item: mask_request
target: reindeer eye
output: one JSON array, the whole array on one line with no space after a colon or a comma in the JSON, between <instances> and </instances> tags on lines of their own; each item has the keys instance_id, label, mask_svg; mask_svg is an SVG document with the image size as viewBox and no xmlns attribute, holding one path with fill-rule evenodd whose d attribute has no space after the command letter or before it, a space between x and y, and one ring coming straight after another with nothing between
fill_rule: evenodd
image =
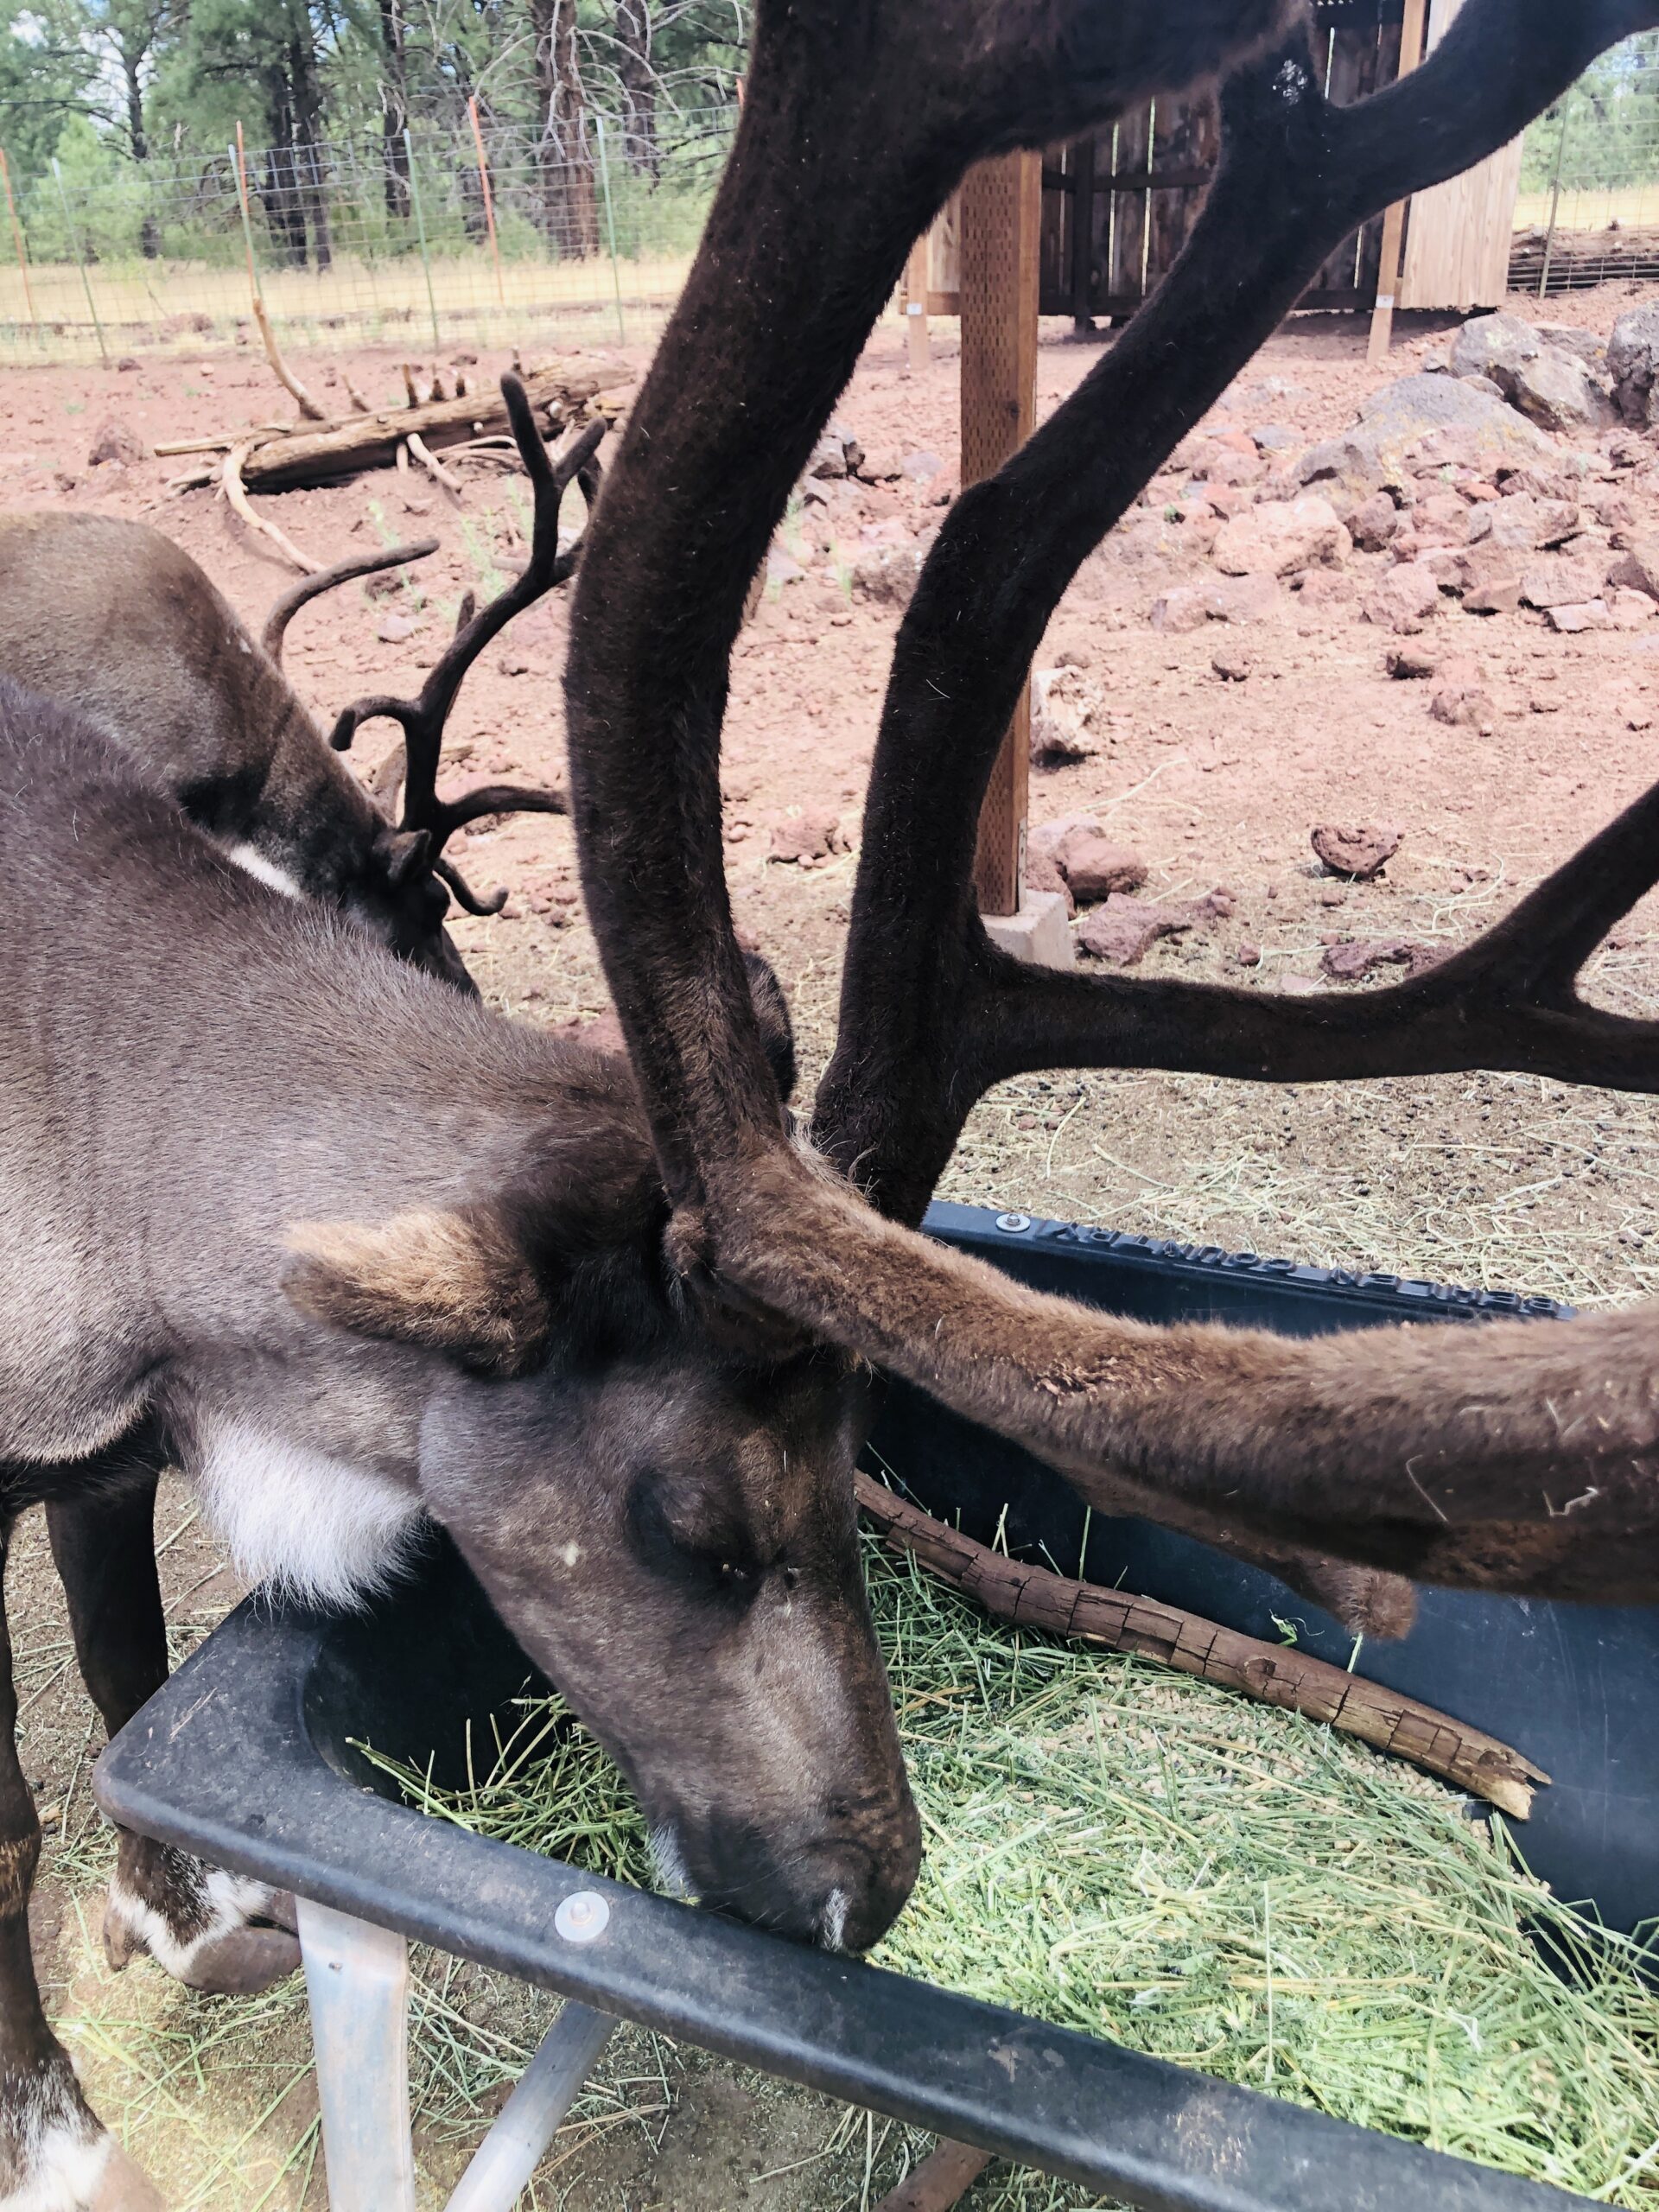
<instances>
[{"instance_id":1,"label":"reindeer eye","mask_svg":"<svg viewBox=\"0 0 1659 2212\"><path fill-rule=\"evenodd\" d=\"M758 1565L741 1530L723 1515L707 1516L671 1482L653 1473L635 1483L627 1507L627 1525L633 1551L643 1565L662 1579L690 1590L716 1591L734 1601L748 1602L756 1585Z\"/></svg>"}]
</instances>

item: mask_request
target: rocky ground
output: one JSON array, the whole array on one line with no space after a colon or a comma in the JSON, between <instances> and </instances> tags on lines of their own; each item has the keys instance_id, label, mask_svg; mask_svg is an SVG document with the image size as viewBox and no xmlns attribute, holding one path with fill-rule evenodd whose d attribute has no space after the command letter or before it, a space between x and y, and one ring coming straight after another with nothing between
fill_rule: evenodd
<instances>
[{"instance_id":1,"label":"rocky ground","mask_svg":"<svg viewBox=\"0 0 1659 2212\"><path fill-rule=\"evenodd\" d=\"M1294 992L1386 982L1463 943L1654 779L1659 652L1659 444L1649 429L1649 321L1608 342L1643 297L1620 286L1551 307L1571 322L1540 330L1526 300L1503 322L1403 329L1385 370L1366 367L1363 326L1304 317L1279 335L1077 578L1039 655L1033 873L1071 901L1081 962ZM1653 1286L1655 1128L1647 1102L1503 1075L1271 1091L1177 1075L1055 1073L1003 1086L976 1112L943 1188L948 1196L1330 1261L1615 1301ZM864 359L774 547L763 596L737 650L725 762L728 866L738 915L778 963L800 1021L810 1082L828 1050L864 791L890 645L918 565L956 490L957 365L950 340L914 380L886 330ZM147 1964L110 1978L96 1947L103 1852L85 1787L94 1744L38 1529L27 1529L10 1592L25 1685L25 1761L52 1818L37 1910L44 1977L96 2095L182 2205L317 2205L303 2024L294 1992L244 2008L192 2001ZM149 448L265 421L288 410L261 359L240 354L108 370L16 370L0 379L0 485L10 505L89 506L148 520L192 550L251 621L291 573L207 491L168 492L181 466ZM818 2101L633 2039L540 2201L581 2209L858 2205L895 2146ZM390 594L353 587L304 613L289 632L289 665L324 721L359 693L416 687L467 589L493 590L522 550L529 506L515 478L480 463L460 493L393 470L255 505L322 560L398 537L438 534L443 548ZM475 883L510 887L507 912L458 931L489 998L519 1019L586 1025L607 1010L564 821L530 816L470 833L456 853ZM475 671L454 715L453 778L559 778L565 607L556 599L527 615ZM492 2039L528 2031L513 1993L471 1973L432 1983L425 2029L431 2097L422 2153L432 2202L456 2168L468 2101L493 2101L507 2066ZM181 1648L237 1594L212 1540L175 1497L165 1567ZM1603 1005L1646 1012L1658 984L1653 902L1644 901L1592 959L1586 988ZM383 404L400 388L395 356L362 352L297 365L327 401L349 380ZM1062 400L1098 356L1052 332L1039 362L1042 408ZM1037 2212L1048 2191L995 2171L968 2202ZM443 2054L468 2021L466 2063Z\"/></svg>"}]
</instances>

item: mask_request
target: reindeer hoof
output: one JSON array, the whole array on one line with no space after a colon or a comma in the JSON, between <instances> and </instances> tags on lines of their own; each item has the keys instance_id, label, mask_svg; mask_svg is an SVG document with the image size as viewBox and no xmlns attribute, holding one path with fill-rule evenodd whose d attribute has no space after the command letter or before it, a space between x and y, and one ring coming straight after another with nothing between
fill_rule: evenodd
<instances>
[{"instance_id":1,"label":"reindeer hoof","mask_svg":"<svg viewBox=\"0 0 1659 2212\"><path fill-rule=\"evenodd\" d=\"M102 1926L103 1946L107 1963L114 1973L124 1971L135 1955L142 1955L148 1948L139 1929L111 1895L107 1902Z\"/></svg>"},{"instance_id":2,"label":"reindeer hoof","mask_svg":"<svg viewBox=\"0 0 1659 2212\"><path fill-rule=\"evenodd\" d=\"M199 1948L181 1978L188 1986L208 1993L245 1996L259 1993L296 1970L302 1962L298 1938L283 1927L246 1926L212 1940Z\"/></svg>"},{"instance_id":3,"label":"reindeer hoof","mask_svg":"<svg viewBox=\"0 0 1659 2212\"><path fill-rule=\"evenodd\" d=\"M146 1952L185 1985L214 1994L256 1994L295 1971L301 1962L294 1897L128 1832L124 1832L117 1869L111 1878L104 1929L105 1951L112 1968L119 1971L137 1955Z\"/></svg>"},{"instance_id":4,"label":"reindeer hoof","mask_svg":"<svg viewBox=\"0 0 1659 2212\"><path fill-rule=\"evenodd\" d=\"M145 2175L118 2145L112 2143L103 2171L90 2200L89 2212L165 2212L164 2200Z\"/></svg>"}]
</instances>

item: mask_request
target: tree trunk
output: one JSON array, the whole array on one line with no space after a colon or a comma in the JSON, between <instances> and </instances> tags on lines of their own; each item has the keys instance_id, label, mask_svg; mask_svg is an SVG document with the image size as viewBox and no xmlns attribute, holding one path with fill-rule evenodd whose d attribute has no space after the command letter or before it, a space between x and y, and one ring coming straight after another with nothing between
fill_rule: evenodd
<instances>
[{"instance_id":1,"label":"tree trunk","mask_svg":"<svg viewBox=\"0 0 1659 2212\"><path fill-rule=\"evenodd\" d=\"M135 50L123 41L118 48L126 98L130 144L135 163L148 164L149 153L143 107L143 90L139 73L144 49ZM144 258L158 258L160 251L160 233L153 207L147 197L152 187L147 168L140 168L139 178L148 200L140 224L139 238L141 251Z\"/></svg>"},{"instance_id":2,"label":"tree trunk","mask_svg":"<svg viewBox=\"0 0 1659 2212\"><path fill-rule=\"evenodd\" d=\"M458 399L427 403L415 409L402 407L321 428L308 424L253 442L241 464L242 482L249 492L269 492L327 483L366 469L392 466L398 448L413 430L433 452L472 440L481 424L484 434L498 434L507 427L505 403L499 395L476 391ZM586 360L530 372L524 381L532 408L543 421L562 429L582 407L603 394L620 393L634 379L621 365Z\"/></svg>"},{"instance_id":3,"label":"tree trunk","mask_svg":"<svg viewBox=\"0 0 1659 2212\"><path fill-rule=\"evenodd\" d=\"M657 79L652 55L652 27L649 0L616 0L614 28L620 50L618 67L624 97L625 156L630 168L657 179L660 174L662 155L658 134Z\"/></svg>"},{"instance_id":4,"label":"tree trunk","mask_svg":"<svg viewBox=\"0 0 1659 2212\"><path fill-rule=\"evenodd\" d=\"M587 142L585 105L577 50L575 0L530 0L535 41L535 70L542 124L537 153L543 234L561 254L585 258L598 251L598 213L593 159Z\"/></svg>"},{"instance_id":5,"label":"tree trunk","mask_svg":"<svg viewBox=\"0 0 1659 2212\"><path fill-rule=\"evenodd\" d=\"M314 266L319 274L326 272L333 264L330 219L325 188L321 156L322 133L321 98L308 16L302 34L296 37L289 47L293 87L296 169L303 209L308 220Z\"/></svg>"},{"instance_id":6,"label":"tree trunk","mask_svg":"<svg viewBox=\"0 0 1659 2212\"><path fill-rule=\"evenodd\" d=\"M409 154L404 135L408 121L407 73L404 0L379 0L379 17L383 44L382 94L384 116L385 189L387 214L397 220L408 220L411 209Z\"/></svg>"},{"instance_id":7,"label":"tree trunk","mask_svg":"<svg viewBox=\"0 0 1659 2212\"><path fill-rule=\"evenodd\" d=\"M273 135L260 194L267 224L279 261L287 266L305 267L308 257L305 220L296 174L293 147L293 112L289 80L283 71L275 67L267 73L268 106Z\"/></svg>"},{"instance_id":8,"label":"tree trunk","mask_svg":"<svg viewBox=\"0 0 1659 2212\"><path fill-rule=\"evenodd\" d=\"M451 51L461 109L451 128L453 137L466 146L466 152L458 157L456 181L461 198L463 226L468 242L479 246L487 240L488 229L482 182L472 148L467 108L475 93L464 49L458 41ZM479 128L487 142L493 119L486 99L479 97Z\"/></svg>"}]
</instances>

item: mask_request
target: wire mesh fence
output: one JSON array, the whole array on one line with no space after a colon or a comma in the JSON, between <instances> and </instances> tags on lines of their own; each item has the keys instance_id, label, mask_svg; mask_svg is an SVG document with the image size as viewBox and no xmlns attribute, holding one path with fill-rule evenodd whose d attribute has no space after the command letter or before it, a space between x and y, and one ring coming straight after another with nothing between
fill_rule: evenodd
<instances>
[{"instance_id":1,"label":"wire mesh fence","mask_svg":"<svg viewBox=\"0 0 1659 2212\"><path fill-rule=\"evenodd\" d=\"M1527 136L1510 269L1510 288L1542 296L1622 278L1659 279L1659 34L1644 33L1611 50Z\"/></svg>"},{"instance_id":2,"label":"wire mesh fence","mask_svg":"<svg viewBox=\"0 0 1659 2212\"><path fill-rule=\"evenodd\" d=\"M574 343L652 337L678 294L728 145L734 117L716 109L670 145L592 116L564 142L504 128L422 129L143 162L100 154L80 173L57 161L41 175L7 175L0 254L0 361L58 360L245 340L255 291L288 344L405 340L412 346L541 335Z\"/></svg>"}]
</instances>

